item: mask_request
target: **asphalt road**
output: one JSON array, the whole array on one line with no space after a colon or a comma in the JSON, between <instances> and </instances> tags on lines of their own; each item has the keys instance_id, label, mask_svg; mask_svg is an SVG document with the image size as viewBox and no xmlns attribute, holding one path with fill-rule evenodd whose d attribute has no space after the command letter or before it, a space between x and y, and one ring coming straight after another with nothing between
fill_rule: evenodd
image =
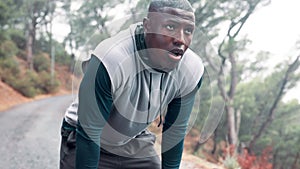
<instances>
[{"instance_id":1,"label":"asphalt road","mask_svg":"<svg viewBox=\"0 0 300 169\"><path fill-rule=\"evenodd\" d=\"M0 112L0 144L1 142L0 151L0 169L58 169L59 159L60 131L61 122L65 110L72 100L71 94L66 96L60 96L48 98L20 105L6 111ZM192 163L183 161L180 169L195 169L195 165Z\"/></svg>"},{"instance_id":2,"label":"asphalt road","mask_svg":"<svg viewBox=\"0 0 300 169\"><path fill-rule=\"evenodd\" d=\"M60 134L60 126L63 115L66 108L73 98L69 95L67 96L61 96L44 99L20 105L6 111L0 113L0 140L1 144L0 149L0 168L7 169L58 169Z\"/></svg>"}]
</instances>

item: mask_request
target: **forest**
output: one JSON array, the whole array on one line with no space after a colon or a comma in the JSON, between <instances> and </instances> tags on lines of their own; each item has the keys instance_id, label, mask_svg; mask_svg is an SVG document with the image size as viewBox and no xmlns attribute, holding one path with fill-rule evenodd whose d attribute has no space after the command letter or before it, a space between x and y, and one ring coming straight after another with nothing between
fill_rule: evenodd
<instances>
[{"instance_id":1,"label":"forest","mask_svg":"<svg viewBox=\"0 0 300 169\"><path fill-rule=\"evenodd\" d=\"M283 60L271 70L267 63L271 61L272 53L268 51L252 51L251 57L248 57L251 40L240 34L247 22L257 10L261 10L273 2L269 0L189 0L195 10L196 22L196 30L191 48L200 56L205 65L205 72L202 86L198 97L200 104L194 107L193 113L194 117L190 125L189 136L195 138L188 152L203 158L207 158L211 161L223 165L229 169L300 169L300 107L299 100L295 99L285 100L286 94L298 85L300 77L300 47L296 48L298 55L282 56ZM86 0L1 0L0 8L0 79L27 97L33 97L39 94L56 92L60 85L54 67L59 65L68 67L69 74L76 73L76 67L77 59L86 55L100 42L133 23L138 22L144 17L150 0ZM59 22L64 25L61 29L67 30L67 34L59 39L53 31L53 26ZM123 6L124 11L117 11L116 7Z\"/></svg>"}]
</instances>

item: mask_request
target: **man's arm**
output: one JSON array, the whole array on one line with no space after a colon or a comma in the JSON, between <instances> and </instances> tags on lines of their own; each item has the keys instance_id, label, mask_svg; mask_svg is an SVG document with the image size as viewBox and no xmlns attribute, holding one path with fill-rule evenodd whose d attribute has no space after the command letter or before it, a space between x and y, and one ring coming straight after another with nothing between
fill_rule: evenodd
<instances>
[{"instance_id":1,"label":"man's arm","mask_svg":"<svg viewBox=\"0 0 300 169\"><path fill-rule=\"evenodd\" d=\"M168 106L167 112L164 123L163 127L162 144L162 169L174 169L179 168L182 156L184 140L189 119L194 103L195 95L200 87L201 85L202 77L194 90L186 96L179 98L173 99Z\"/></svg>"},{"instance_id":2,"label":"man's arm","mask_svg":"<svg viewBox=\"0 0 300 169\"><path fill-rule=\"evenodd\" d=\"M76 169L98 169L98 162L100 158L100 138L102 130L109 116L112 105L111 84L109 76L104 66L96 57L92 57L91 63L90 63L84 78L80 86L80 90L87 90L87 92L82 95L79 95L79 101L78 123L76 139ZM89 85L89 83L94 83L94 87ZM94 92L94 94L88 94L88 92ZM98 67L98 69L92 67L94 66ZM97 71L95 75L95 71ZM92 76L96 76L94 78Z\"/></svg>"}]
</instances>

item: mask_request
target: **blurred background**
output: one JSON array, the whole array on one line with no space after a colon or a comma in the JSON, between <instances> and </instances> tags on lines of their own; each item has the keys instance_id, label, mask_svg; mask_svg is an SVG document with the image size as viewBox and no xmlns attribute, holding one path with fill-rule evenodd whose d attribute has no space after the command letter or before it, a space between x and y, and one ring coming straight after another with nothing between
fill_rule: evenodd
<instances>
[{"instance_id":1,"label":"blurred background","mask_svg":"<svg viewBox=\"0 0 300 169\"><path fill-rule=\"evenodd\" d=\"M199 158L229 169L241 168L246 169L300 169L300 103L300 85L299 81L300 75L300 24L297 20L300 15L300 1L288 0L189 0L195 9L197 31L191 48L199 54L206 66L206 72L201 90L201 100L199 108L199 114L187 136L185 143L185 152ZM131 24L140 21L145 15L149 0L25 0L1 0L0 9L0 110L5 110L11 106L43 97L64 94L70 94L76 87L76 80L80 81L81 71L76 66L80 59L87 56L99 42ZM209 134L209 138L203 142L201 137L203 125L217 122L208 117L215 105L222 105L222 112L216 115L222 115L217 128Z\"/></svg>"}]
</instances>

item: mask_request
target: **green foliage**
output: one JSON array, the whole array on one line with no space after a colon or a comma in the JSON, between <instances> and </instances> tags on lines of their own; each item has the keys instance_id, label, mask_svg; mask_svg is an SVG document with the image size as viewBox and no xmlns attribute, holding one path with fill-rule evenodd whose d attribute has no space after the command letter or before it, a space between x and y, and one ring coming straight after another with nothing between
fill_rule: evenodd
<instances>
[{"instance_id":1,"label":"green foliage","mask_svg":"<svg viewBox=\"0 0 300 169\"><path fill-rule=\"evenodd\" d=\"M53 39L52 40L52 44L55 57L55 62L61 65L65 65L69 66L72 62L73 58L68 54L64 48L64 46L60 43ZM51 46L50 41L45 38L47 37L40 37L36 42L35 48L37 52L38 51L46 53L50 56L51 52ZM49 62L50 64L50 59Z\"/></svg>"},{"instance_id":2,"label":"green foliage","mask_svg":"<svg viewBox=\"0 0 300 169\"><path fill-rule=\"evenodd\" d=\"M40 23L41 24L43 24L50 18L45 16L47 16L55 10L55 5L53 0L53 2L44 0L24 0L26 1L22 1L22 6L21 6L24 11L25 17L27 17L32 20L39 20ZM35 23L38 24L40 24L39 23Z\"/></svg>"},{"instance_id":3,"label":"green foliage","mask_svg":"<svg viewBox=\"0 0 300 169\"><path fill-rule=\"evenodd\" d=\"M241 169L241 168L238 162L236 157L234 156L227 156L223 162L223 166L224 165L226 169Z\"/></svg>"},{"instance_id":4,"label":"green foliage","mask_svg":"<svg viewBox=\"0 0 300 169\"><path fill-rule=\"evenodd\" d=\"M55 47L55 62L61 65L71 66L69 65L71 65L74 58L72 58L70 54L68 54L60 43L56 42Z\"/></svg>"},{"instance_id":5,"label":"green foliage","mask_svg":"<svg viewBox=\"0 0 300 169\"><path fill-rule=\"evenodd\" d=\"M282 82L283 76L287 69L287 64L283 64L272 71L272 74L264 78L255 78L248 82L240 84L237 89L235 103L234 107L241 110L242 116L239 137L241 142L247 143L251 140L253 135L258 132L259 128L263 125L266 119L269 118L269 111L273 103L279 92L279 88ZM300 146L297 146L300 138L295 136L300 135L300 129L299 125L300 115L300 105L298 101L293 100L289 102L280 102L271 118L271 125L269 125L263 133L261 137L257 140L256 145L252 150L256 155L261 154L261 150L270 145L274 148L274 157L273 161L279 165L274 165L276 169L280 167L282 163L287 168L292 165L294 159L300 150ZM292 82L298 80L297 76L290 76L289 83L293 84L287 88L295 87ZM277 152L275 156L275 152Z\"/></svg>"},{"instance_id":6,"label":"green foliage","mask_svg":"<svg viewBox=\"0 0 300 169\"><path fill-rule=\"evenodd\" d=\"M1 80L12 87L23 95L27 97L33 97L37 95L38 94L42 94L53 93L57 91L59 86L60 85L58 80L54 76L52 80L50 73L45 71L43 67L38 67L38 68L40 72L38 74L37 72L28 70L23 74L20 73L19 64L16 60L14 56L10 58L0 59L0 74ZM45 54L40 56L36 58L43 58L40 60L44 61L45 57ZM44 63L40 64L43 65Z\"/></svg>"},{"instance_id":7,"label":"green foliage","mask_svg":"<svg viewBox=\"0 0 300 169\"><path fill-rule=\"evenodd\" d=\"M22 31L15 29L9 29L7 30L0 30L0 58L4 58L11 57L17 55L19 56L19 54L24 53L24 55L26 55L24 50L26 41ZM24 57L24 61L25 59L27 57Z\"/></svg>"},{"instance_id":8,"label":"green foliage","mask_svg":"<svg viewBox=\"0 0 300 169\"><path fill-rule=\"evenodd\" d=\"M281 167L279 166L285 163L285 167L288 168L292 165L295 158L300 150L299 142L300 140L298 136L300 135L300 129L299 125L300 115L300 103L296 100L292 100L289 102L280 104L276 114L276 118L273 123L268 130L265 137L271 138L274 146L274 152L277 152L273 160L276 161L276 169Z\"/></svg>"},{"instance_id":9,"label":"green foliage","mask_svg":"<svg viewBox=\"0 0 300 169\"><path fill-rule=\"evenodd\" d=\"M20 72L19 66L18 62L13 58L15 57L11 57L9 58L0 58L0 80L12 86L12 85L16 80Z\"/></svg>"},{"instance_id":10,"label":"green foliage","mask_svg":"<svg viewBox=\"0 0 300 169\"><path fill-rule=\"evenodd\" d=\"M240 52L245 50L247 45L250 43L250 40L249 40L245 38L240 40L236 40L232 38L230 38L227 43L226 42L222 50L222 52L227 56L232 55L234 53Z\"/></svg>"},{"instance_id":11,"label":"green foliage","mask_svg":"<svg viewBox=\"0 0 300 169\"><path fill-rule=\"evenodd\" d=\"M140 0L135 7L132 7L128 6L129 10L127 10L127 11L129 15L123 18L120 19L122 20L127 19L125 23L121 26L120 30L122 30L128 28L131 24L135 23L140 22L142 21L144 17L146 17L148 9L149 3L150 5L151 0Z\"/></svg>"},{"instance_id":12,"label":"green foliage","mask_svg":"<svg viewBox=\"0 0 300 169\"><path fill-rule=\"evenodd\" d=\"M43 71L49 72L50 70L50 62L51 62L49 57L48 55L44 53L41 53L39 54L34 57L33 64L34 69L38 72L42 72Z\"/></svg>"},{"instance_id":13,"label":"green foliage","mask_svg":"<svg viewBox=\"0 0 300 169\"><path fill-rule=\"evenodd\" d=\"M57 77L53 77L53 80L50 73L45 71L43 71L38 74L39 78L38 84L37 85L37 89L38 87L41 91L41 92L45 94L50 93L55 93L58 89L59 85L59 81L55 78Z\"/></svg>"},{"instance_id":14,"label":"green foliage","mask_svg":"<svg viewBox=\"0 0 300 169\"><path fill-rule=\"evenodd\" d=\"M3 41L8 40L9 40L9 37L6 30L0 30L0 45Z\"/></svg>"},{"instance_id":15,"label":"green foliage","mask_svg":"<svg viewBox=\"0 0 300 169\"><path fill-rule=\"evenodd\" d=\"M44 52L49 54L51 53L51 49L49 48L51 48L50 41L44 36L42 36L36 40L35 43L34 50L38 52L41 51L39 52Z\"/></svg>"},{"instance_id":16,"label":"green foliage","mask_svg":"<svg viewBox=\"0 0 300 169\"><path fill-rule=\"evenodd\" d=\"M20 73L19 66L18 62L13 58L15 57L10 57L12 58L7 58L1 59L0 57L0 76L2 80L2 81L7 82L12 77L14 77Z\"/></svg>"},{"instance_id":17,"label":"green foliage","mask_svg":"<svg viewBox=\"0 0 300 169\"><path fill-rule=\"evenodd\" d=\"M32 97L36 96L39 92L39 91L36 87L37 82L38 84L38 77L36 73L32 71L27 71L24 77L20 79L19 77L13 77L9 80L8 84L23 95L27 97Z\"/></svg>"},{"instance_id":18,"label":"green foliage","mask_svg":"<svg viewBox=\"0 0 300 169\"><path fill-rule=\"evenodd\" d=\"M16 54L18 58L19 58L25 61L27 60L27 54L25 50L18 50L20 51Z\"/></svg>"},{"instance_id":19,"label":"green foliage","mask_svg":"<svg viewBox=\"0 0 300 169\"><path fill-rule=\"evenodd\" d=\"M24 35L23 31L15 29L9 29L7 32L7 33L10 38L15 44L19 49L24 50L25 50L26 44L26 39Z\"/></svg>"},{"instance_id":20,"label":"green foliage","mask_svg":"<svg viewBox=\"0 0 300 169\"><path fill-rule=\"evenodd\" d=\"M213 31L217 29L216 26L222 22L223 22L226 20L226 16L227 16L224 12L220 10L221 6L224 2L219 0L204 1L200 1L190 0L191 4L196 7L195 13L196 19L196 24L200 29L202 31L210 37L214 37L217 35L213 35L217 32ZM220 14L220 15L218 14L219 12Z\"/></svg>"},{"instance_id":21,"label":"green foliage","mask_svg":"<svg viewBox=\"0 0 300 169\"><path fill-rule=\"evenodd\" d=\"M26 79L28 78L24 79L23 79L19 81L15 80L13 80L11 84L13 88L19 92L24 96L27 97L32 98L37 95L37 90L33 87L35 86L31 86L32 84L31 79Z\"/></svg>"},{"instance_id":22,"label":"green foliage","mask_svg":"<svg viewBox=\"0 0 300 169\"><path fill-rule=\"evenodd\" d=\"M48 30L51 19L50 15L54 12L56 1L34 0L19 1L17 0L4 0L0 2L0 76L1 80L14 88L25 96L32 97L42 93L51 93L57 91L60 82L55 77L51 78L50 72L50 44L49 40L50 34ZM63 45L53 39L52 44L55 48L55 62L61 62L56 64L70 65L72 59L65 50ZM33 48L34 54L33 59L34 70L24 70L24 64L23 66L24 61L18 61L15 57L16 55L26 61L27 61L26 43L28 42L26 34L32 36L33 40ZM36 42L36 37L41 38ZM23 68L21 71L20 67Z\"/></svg>"},{"instance_id":23,"label":"green foliage","mask_svg":"<svg viewBox=\"0 0 300 169\"><path fill-rule=\"evenodd\" d=\"M248 135L244 134L240 136L239 137L240 142L245 142L243 143L248 142L251 140L251 135Z\"/></svg>"},{"instance_id":24,"label":"green foliage","mask_svg":"<svg viewBox=\"0 0 300 169\"><path fill-rule=\"evenodd\" d=\"M90 0L92 1L87 1L81 5L79 9L73 13L68 12L68 16L69 22L71 29L71 31L65 40L65 44L67 44L72 50L81 48L79 47L84 47L88 50L93 49L94 43L91 47L87 43L94 34L100 34L101 36L108 37L109 35L109 31L105 24L112 18L107 15L106 12L115 7L119 3L123 2L123 0L102 1L96 0ZM67 9L70 7L66 4L65 8Z\"/></svg>"},{"instance_id":25,"label":"green foliage","mask_svg":"<svg viewBox=\"0 0 300 169\"><path fill-rule=\"evenodd\" d=\"M12 16L13 8L12 9L13 4L13 0L1 0L0 3L0 28L1 28L7 24L8 24L9 20Z\"/></svg>"},{"instance_id":26,"label":"green foliage","mask_svg":"<svg viewBox=\"0 0 300 169\"><path fill-rule=\"evenodd\" d=\"M13 41L9 40L5 40L5 41L0 43L0 58L6 58L15 56L18 52L18 49Z\"/></svg>"},{"instance_id":27,"label":"green foliage","mask_svg":"<svg viewBox=\"0 0 300 169\"><path fill-rule=\"evenodd\" d=\"M48 72L43 71L39 73L39 74L33 71L28 70L23 77L23 78L18 77L20 76L13 76L7 77L6 81L5 82L11 86L23 95L27 97L33 97L39 94L44 94L53 93L57 91L59 86L59 82L58 81L54 76L53 80Z\"/></svg>"}]
</instances>

